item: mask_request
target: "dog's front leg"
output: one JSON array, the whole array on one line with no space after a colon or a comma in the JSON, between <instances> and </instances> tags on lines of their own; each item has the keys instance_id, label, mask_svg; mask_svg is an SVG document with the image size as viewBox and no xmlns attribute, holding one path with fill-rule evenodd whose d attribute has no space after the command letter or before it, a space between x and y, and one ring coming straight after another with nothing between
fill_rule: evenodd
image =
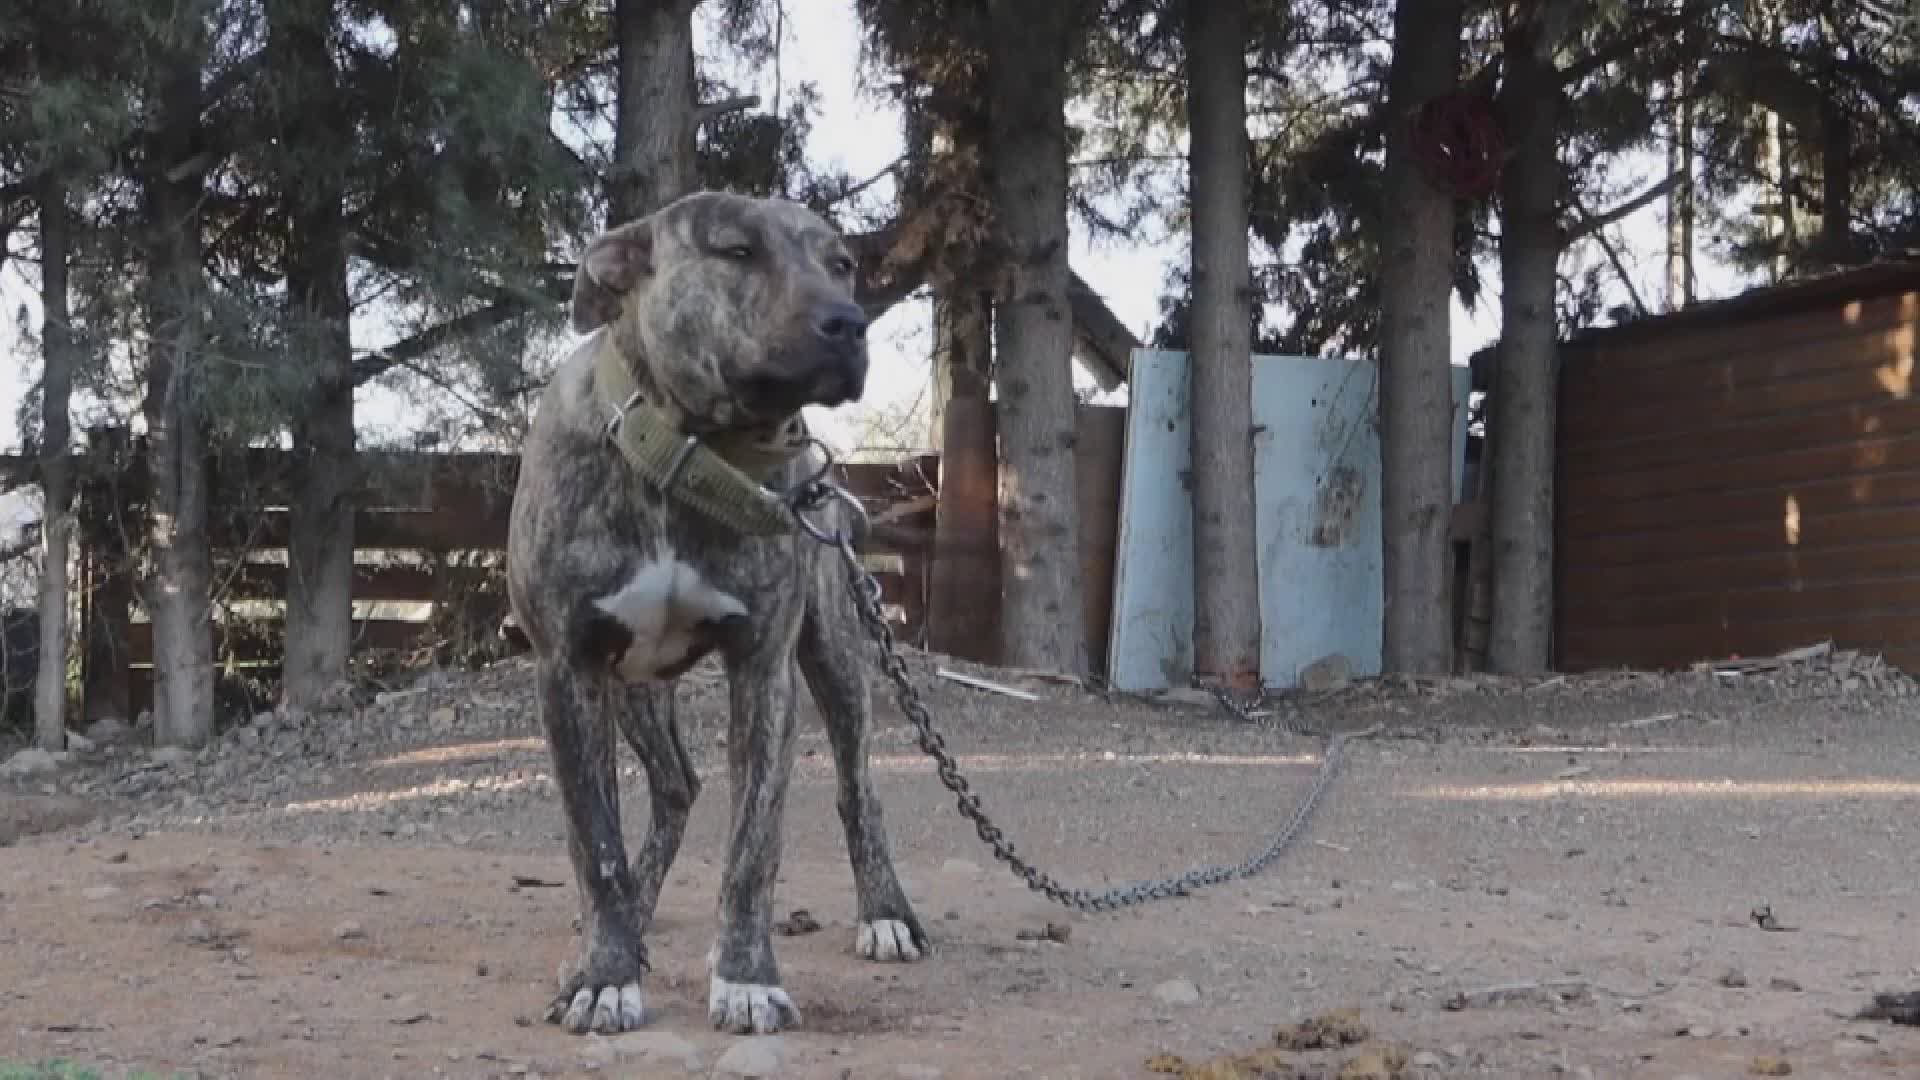
<instances>
[{"instance_id":1,"label":"dog's front leg","mask_svg":"<svg viewBox=\"0 0 1920 1080\"><path fill-rule=\"evenodd\" d=\"M881 804L873 788L869 766L870 696L862 665L866 662L856 614L849 609L837 576L838 566L831 566L817 587L803 621L797 651L800 669L822 715L832 748L838 783L837 809L842 822L855 886L857 909L856 953L868 960L910 962L919 960L929 952L929 939L898 879L883 820Z\"/></svg>"},{"instance_id":2,"label":"dog's front leg","mask_svg":"<svg viewBox=\"0 0 1920 1080\"><path fill-rule=\"evenodd\" d=\"M716 1028L739 1033L770 1033L800 1023L800 1012L780 983L770 932L774 892L783 841L783 813L794 756L795 716L795 681L788 649L760 648L740 659L729 655L730 707L729 755L731 822L726 865L719 893L719 933L710 956L710 1020Z\"/></svg>"},{"instance_id":3,"label":"dog's front leg","mask_svg":"<svg viewBox=\"0 0 1920 1080\"><path fill-rule=\"evenodd\" d=\"M604 673L585 671L556 660L541 660L537 666L538 705L565 814L568 845L583 915L578 955L561 976L559 992L546 1016L574 1033L635 1031L645 1019L640 982L648 963L641 939L638 891L624 851L614 755L612 694L619 691Z\"/></svg>"},{"instance_id":4,"label":"dog's front leg","mask_svg":"<svg viewBox=\"0 0 1920 1080\"><path fill-rule=\"evenodd\" d=\"M667 684L648 684L629 687L619 720L626 738L646 770L651 807L649 832L633 862L642 931L652 919L664 881L681 846L691 807L702 785L678 728L673 687Z\"/></svg>"}]
</instances>

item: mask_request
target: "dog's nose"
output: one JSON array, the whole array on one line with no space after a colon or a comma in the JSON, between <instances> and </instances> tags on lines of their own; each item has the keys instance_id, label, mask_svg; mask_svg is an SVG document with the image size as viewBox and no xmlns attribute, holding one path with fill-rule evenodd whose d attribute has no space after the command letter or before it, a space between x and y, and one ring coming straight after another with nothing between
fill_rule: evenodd
<instances>
[{"instance_id":1,"label":"dog's nose","mask_svg":"<svg viewBox=\"0 0 1920 1080\"><path fill-rule=\"evenodd\" d=\"M834 302L821 305L815 310L813 324L815 333L829 344L841 346L859 345L863 340L870 321L862 308L854 304L843 302Z\"/></svg>"}]
</instances>

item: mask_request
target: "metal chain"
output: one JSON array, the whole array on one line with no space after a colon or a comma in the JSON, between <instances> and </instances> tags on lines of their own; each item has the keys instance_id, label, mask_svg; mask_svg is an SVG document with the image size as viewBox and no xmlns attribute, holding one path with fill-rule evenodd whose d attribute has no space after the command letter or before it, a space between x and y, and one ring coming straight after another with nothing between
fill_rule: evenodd
<instances>
[{"instance_id":1,"label":"metal chain","mask_svg":"<svg viewBox=\"0 0 1920 1080\"><path fill-rule=\"evenodd\" d=\"M1063 885L1024 860L987 813L936 730L883 613L881 585L864 567L848 531L825 532L809 523L800 511L817 507L829 497L837 496L863 518L864 510L851 495L830 485L793 499L795 514L808 534L837 549L847 569L850 590L864 625L879 648L879 664L893 686L896 701L916 731L918 748L934 760L940 781L956 797L958 812L974 825L981 840L1031 888L1063 906L1085 912L1111 911L1151 901L1185 895L1194 889L1254 876L1266 868L1304 834L1305 827L1327 791L1348 742L1376 734L1381 726L1334 734L1329 740L1320 769L1307 793L1265 847L1238 864L1201 866L1177 876L1139 881L1096 892Z\"/></svg>"}]
</instances>

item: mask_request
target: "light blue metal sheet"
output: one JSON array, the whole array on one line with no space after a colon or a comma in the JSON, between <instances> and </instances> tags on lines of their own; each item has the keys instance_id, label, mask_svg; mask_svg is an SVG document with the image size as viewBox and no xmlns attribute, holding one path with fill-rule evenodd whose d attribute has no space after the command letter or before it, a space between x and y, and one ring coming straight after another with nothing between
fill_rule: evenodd
<instances>
[{"instance_id":1,"label":"light blue metal sheet","mask_svg":"<svg viewBox=\"0 0 1920 1080\"><path fill-rule=\"evenodd\" d=\"M1374 364L1335 358L1257 356L1253 366L1256 510L1263 635L1261 657L1263 676L1271 687L1295 686L1302 668L1332 653L1345 654L1355 675L1377 674L1380 668L1383 600L1377 369ZM1142 350L1133 356L1108 675L1120 689L1149 690L1189 684L1192 670L1193 586L1186 353ZM1455 367L1452 454L1453 495L1457 501L1462 481L1469 372Z\"/></svg>"},{"instance_id":2,"label":"light blue metal sheet","mask_svg":"<svg viewBox=\"0 0 1920 1080\"><path fill-rule=\"evenodd\" d=\"M1190 471L1187 353L1141 349L1132 354L1129 373L1125 444L1118 527L1113 606L1109 639L1109 676L1120 689L1143 690L1190 684L1192 667L1193 579L1190 501L1182 478Z\"/></svg>"}]
</instances>

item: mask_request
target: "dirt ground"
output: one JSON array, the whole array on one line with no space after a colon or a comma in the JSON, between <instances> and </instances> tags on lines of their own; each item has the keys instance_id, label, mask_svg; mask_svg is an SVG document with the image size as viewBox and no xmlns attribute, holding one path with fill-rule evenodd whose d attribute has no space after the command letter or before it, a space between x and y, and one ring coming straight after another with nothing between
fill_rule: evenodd
<instances>
[{"instance_id":1,"label":"dirt ground","mask_svg":"<svg viewBox=\"0 0 1920 1080\"><path fill-rule=\"evenodd\" d=\"M1355 743L1305 841L1263 876L1112 915L1080 916L1049 905L996 863L958 815L893 707L882 705L874 763L900 870L937 942L920 965L868 965L853 958L851 892L823 736L810 720L792 797L779 915L805 908L821 929L775 940L804 1026L764 1041L720 1035L705 1024L704 978L727 796L713 672L694 673L686 713L708 782L653 931L648 1030L614 1040L571 1036L539 1021L576 912L556 799L519 662L386 695L360 709L294 724L264 716L187 761L157 760L134 739L78 755L56 772L0 783L0 1060L67 1058L116 1074L134 1067L212 1077L662 1077L754 1074L749 1058L778 1060L777 1075L806 1078L1151 1078L1208 1061L1273 1046L1276 1027L1339 1009L1357 1009L1371 1040L1339 1049L1268 1055L1311 1077L1679 1077L1920 1077L1920 1028L1853 1019L1876 991L1920 989L1920 698L1909 680L1823 669L1755 677L1613 675L1525 684L1471 679L1362 687L1281 701L1254 724L1213 708L1109 700L1079 689L996 675L1043 695L1032 704L936 680L926 657L915 662L935 713L977 790L1025 855L1072 883L1100 884L1242 857L1287 814L1319 765L1320 731L1386 722L1380 738ZM643 825L642 777L625 759L629 836Z\"/></svg>"}]
</instances>

